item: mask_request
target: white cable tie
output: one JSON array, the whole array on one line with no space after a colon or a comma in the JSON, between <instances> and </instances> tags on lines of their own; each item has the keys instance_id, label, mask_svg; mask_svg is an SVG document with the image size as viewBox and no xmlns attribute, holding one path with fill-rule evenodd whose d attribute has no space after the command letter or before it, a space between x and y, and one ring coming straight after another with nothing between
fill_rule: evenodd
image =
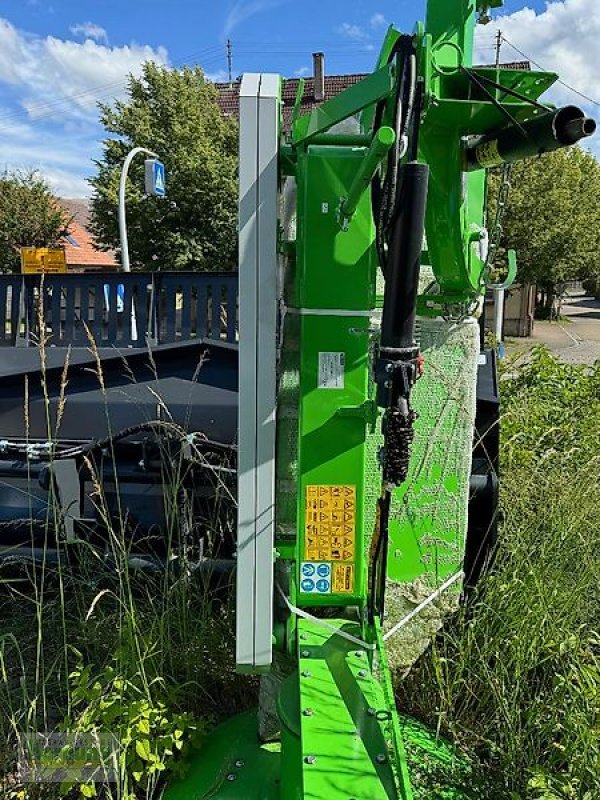
<instances>
[{"instance_id":1,"label":"white cable tie","mask_svg":"<svg viewBox=\"0 0 600 800\"><path fill-rule=\"evenodd\" d=\"M376 644L370 644L341 630L295 606L291 603L279 585L280 584L276 584L277 588L287 607L290 612L315 624L331 633L349 641L354 644L368 650L374 651L376 648Z\"/></svg>"},{"instance_id":2,"label":"white cable tie","mask_svg":"<svg viewBox=\"0 0 600 800\"><path fill-rule=\"evenodd\" d=\"M435 601L438 597L460 579L464 576L464 572L461 570L447 580L434 592L430 595L389 630L383 637L383 641L385 642L406 625L425 608Z\"/></svg>"}]
</instances>

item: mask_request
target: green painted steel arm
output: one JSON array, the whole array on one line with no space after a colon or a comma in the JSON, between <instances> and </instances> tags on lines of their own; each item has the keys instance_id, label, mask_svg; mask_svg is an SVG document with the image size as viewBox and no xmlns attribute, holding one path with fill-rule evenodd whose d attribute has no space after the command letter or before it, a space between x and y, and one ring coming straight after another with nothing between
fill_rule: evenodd
<instances>
[{"instance_id":1,"label":"green painted steel arm","mask_svg":"<svg viewBox=\"0 0 600 800\"><path fill-rule=\"evenodd\" d=\"M364 109L391 95L395 85L394 65L386 65L366 78L330 100L324 103L309 114L301 116L294 122L292 130L292 145L303 145L307 144L318 135L324 133L336 124L358 113Z\"/></svg>"},{"instance_id":2,"label":"green painted steel arm","mask_svg":"<svg viewBox=\"0 0 600 800\"><path fill-rule=\"evenodd\" d=\"M351 186L347 197L342 204L340 211L340 225L345 230L349 222L356 211L360 199L369 186L376 171L396 140L395 132L387 126L383 126L375 133L369 149Z\"/></svg>"}]
</instances>

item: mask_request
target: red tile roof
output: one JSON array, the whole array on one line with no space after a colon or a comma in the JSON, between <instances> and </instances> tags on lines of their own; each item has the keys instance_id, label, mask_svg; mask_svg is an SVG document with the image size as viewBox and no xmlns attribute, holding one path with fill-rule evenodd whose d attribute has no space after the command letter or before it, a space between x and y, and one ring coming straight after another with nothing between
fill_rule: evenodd
<instances>
[{"instance_id":1,"label":"red tile roof","mask_svg":"<svg viewBox=\"0 0 600 800\"><path fill-rule=\"evenodd\" d=\"M216 84L219 105L226 116L233 116L237 118L239 114L239 96L240 82L236 81L231 86L225 82ZM325 76L324 80L325 86L325 101L335 97L345 89L360 82L367 74L355 74ZM284 127L287 132L291 125L293 110L300 78L291 78L283 81L282 93L283 107ZM300 113L306 113L321 104L314 99L314 78L306 78L304 84L304 91L300 109Z\"/></svg>"},{"instance_id":2,"label":"red tile roof","mask_svg":"<svg viewBox=\"0 0 600 800\"><path fill-rule=\"evenodd\" d=\"M215 84L218 94L218 101L223 113L227 116L239 117L239 97L240 81L236 81L231 86L227 83L219 83ZM351 86L357 84L368 75L364 73L349 73L351 74L325 76L325 100L329 100ZM284 128L286 132L290 130L293 111L300 78L289 78L283 80L282 94L283 106ZM304 80L304 91L299 113L307 113L319 105L314 96L314 78L310 77ZM499 64L501 69L508 69L528 71L532 68L530 63L526 61Z\"/></svg>"},{"instance_id":3,"label":"red tile roof","mask_svg":"<svg viewBox=\"0 0 600 800\"><path fill-rule=\"evenodd\" d=\"M94 238L88 230L89 216L89 204L87 200L73 199L59 199L60 204L73 218L68 235L63 242L65 250L68 268L73 270L82 269L94 270L117 269L118 265L114 252L104 252L97 249Z\"/></svg>"}]
</instances>

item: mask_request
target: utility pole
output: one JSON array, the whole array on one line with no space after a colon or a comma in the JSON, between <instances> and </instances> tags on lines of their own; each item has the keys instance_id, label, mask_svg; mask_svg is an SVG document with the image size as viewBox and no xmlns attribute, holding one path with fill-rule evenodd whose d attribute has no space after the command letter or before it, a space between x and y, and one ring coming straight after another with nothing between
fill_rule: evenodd
<instances>
[{"instance_id":1,"label":"utility pole","mask_svg":"<svg viewBox=\"0 0 600 800\"><path fill-rule=\"evenodd\" d=\"M501 49L503 37L501 30L498 30L496 36L496 62L495 64L497 69L499 68L500 62Z\"/></svg>"},{"instance_id":2,"label":"utility pole","mask_svg":"<svg viewBox=\"0 0 600 800\"><path fill-rule=\"evenodd\" d=\"M232 43L230 39L227 39L226 47L227 49L228 74L229 83L229 87L232 88Z\"/></svg>"}]
</instances>

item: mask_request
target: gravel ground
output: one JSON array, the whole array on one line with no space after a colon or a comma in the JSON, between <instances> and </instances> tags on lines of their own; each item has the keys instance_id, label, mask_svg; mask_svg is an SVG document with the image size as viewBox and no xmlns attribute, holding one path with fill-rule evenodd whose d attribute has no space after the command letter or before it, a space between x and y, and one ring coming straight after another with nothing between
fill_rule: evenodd
<instances>
[{"instance_id":1,"label":"gravel ground","mask_svg":"<svg viewBox=\"0 0 600 800\"><path fill-rule=\"evenodd\" d=\"M584 295L573 295L563 303L562 314L565 319L558 322L536 321L533 336L527 339L509 339L506 344L508 355L527 352L536 345L543 344L557 357L564 362L568 363L593 365L595 361L600 360L600 302Z\"/></svg>"}]
</instances>

